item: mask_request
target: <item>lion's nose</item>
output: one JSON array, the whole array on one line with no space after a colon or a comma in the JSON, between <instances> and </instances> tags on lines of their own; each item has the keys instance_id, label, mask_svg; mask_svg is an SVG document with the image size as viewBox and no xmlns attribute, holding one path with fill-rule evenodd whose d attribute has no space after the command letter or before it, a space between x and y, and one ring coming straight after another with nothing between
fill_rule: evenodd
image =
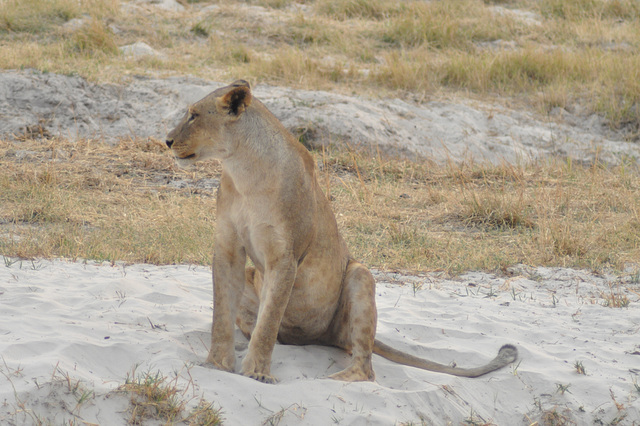
<instances>
[{"instance_id":1,"label":"lion's nose","mask_svg":"<svg viewBox=\"0 0 640 426\"><path fill-rule=\"evenodd\" d=\"M168 148L171 148L174 142L174 140L172 139L167 139L166 142L166 146L167 144Z\"/></svg>"}]
</instances>

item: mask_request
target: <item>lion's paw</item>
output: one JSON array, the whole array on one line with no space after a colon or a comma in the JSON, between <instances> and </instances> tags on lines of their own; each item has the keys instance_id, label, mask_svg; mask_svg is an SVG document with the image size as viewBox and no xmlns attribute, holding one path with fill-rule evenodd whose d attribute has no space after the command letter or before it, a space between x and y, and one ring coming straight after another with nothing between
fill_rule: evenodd
<instances>
[{"instance_id":1,"label":"lion's paw","mask_svg":"<svg viewBox=\"0 0 640 426\"><path fill-rule=\"evenodd\" d=\"M348 368L339 372L333 374L328 377L332 379L349 382L366 381L375 381L375 375L372 370L368 375L362 368L352 366Z\"/></svg>"},{"instance_id":2,"label":"lion's paw","mask_svg":"<svg viewBox=\"0 0 640 426\"><path fill-rule=\"evenodd\" d=\"M253 372L255 373L243 373L244 376L248 377L263 383L270 384L275 384L279 381L274 377L272 376L267 374L257 373Z\"/></svg>"},{"instance_id":3,"label":"lion's paw","mask_svg":"<svg viewBox=\"0 0 640 426\"><path fill-rule=\"evenodd\" d=\"M235 368L235 358L218 360L217 357L210 353L207 358L206 363L212 365L216 368L220 370L230 372L234 372Z\"/></svg>"}]
</instances>

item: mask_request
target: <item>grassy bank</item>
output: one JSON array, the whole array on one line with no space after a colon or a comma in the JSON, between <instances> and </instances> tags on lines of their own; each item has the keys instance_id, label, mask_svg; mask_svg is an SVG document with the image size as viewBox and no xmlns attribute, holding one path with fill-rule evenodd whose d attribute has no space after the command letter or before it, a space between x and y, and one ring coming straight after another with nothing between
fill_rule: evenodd
<instances>
[{"instance_id":1,"label":"grassy bank","mask_svg":"<svg viewBox=\"0 0 640 426\"><path fill-rule=\"evenodd\" d=\"M319 179L329 195L341 229L355 257L376 268L410 270L443 270L454 274L468 269L499 270L517 263L617 269L640 258L640 173L637 166L604 167L575 165L569 162L542 162L521 166L508 165L481 167L471 164L441 166L393 159L373 158L348 151L313 152L320 166ZM7 256L88 258L114 261L210 264L215 226L215 191L210 185L218 177L219 165L211 161L189 170L178 169L159 141L123 142L115 147L86 142L28 141L18 142L0 141L0 253Z\"/></svg>"},{"instance_id":2,"label":"grassy bank","mask_svg":"<svg viewBox=\"0 0 640 426\"><path fill-rule=\"evenodd\" d=\"M493 0L425 1L357 0L323 0L181 1L185 11L169 12L152 5L118 0L5 0L0 3L0 65L5 68L30 68L59 73L76 73L95 81L119 81L131 74L174 75L190 74L213 80L227 81L238 77L307 89L320 89L422 99L439 93L524 102L544 113L557 106L569 109L579 106L607 117L612 128L627 130L630 139L637 139L640 119L640 6L636 0ZM116 47L143 41L165 56L137 59L123 56Z\"/></svg>"}]
</instances>

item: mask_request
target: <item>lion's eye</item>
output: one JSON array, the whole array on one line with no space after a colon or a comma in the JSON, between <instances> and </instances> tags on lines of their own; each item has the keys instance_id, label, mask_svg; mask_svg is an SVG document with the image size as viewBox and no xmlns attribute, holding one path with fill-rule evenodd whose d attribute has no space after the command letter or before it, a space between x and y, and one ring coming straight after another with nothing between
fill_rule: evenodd
<instances>
[{"instance_id":1,"label":"lion's eye","mask_svg":"<svg viewBox=\"0 0 640 426\"><path fill-rule=\"evenodd\" d=\"M198 114L194 113L190 113L188 120L188 122L189 124L195 121L195 120L198 116Z\"/></svg>"}]
</instances>

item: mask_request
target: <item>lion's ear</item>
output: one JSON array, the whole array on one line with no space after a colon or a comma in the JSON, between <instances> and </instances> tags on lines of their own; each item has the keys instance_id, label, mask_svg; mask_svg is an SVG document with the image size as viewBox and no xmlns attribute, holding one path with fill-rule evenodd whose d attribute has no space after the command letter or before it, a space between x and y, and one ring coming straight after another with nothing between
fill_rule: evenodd
<instances>
[{"instance_id":1,"label":"lion's ear","mask_svg":"<svg viewBox=\"0 0 640 426\"><path fill-rule=\"evenodd\" d=\"M220 97L216 100L216 104L219 111L225 114L236 116L241 115L250 104L252 96L249 85L245 80L238 80L231 85L232 89L224 95Z\"/></svg>"},{"instance_id":2,"label":"lion's ear","mask_svg":"<svg viewBox=\"0 0 640 426\"><path fill-rule=\"evenodd\" d=\"M245 80L240 79L235 81L230 85L233 87L238 87L243 86L249 88L250 88L250 84Z\"/></svg>"}]
</instances>

